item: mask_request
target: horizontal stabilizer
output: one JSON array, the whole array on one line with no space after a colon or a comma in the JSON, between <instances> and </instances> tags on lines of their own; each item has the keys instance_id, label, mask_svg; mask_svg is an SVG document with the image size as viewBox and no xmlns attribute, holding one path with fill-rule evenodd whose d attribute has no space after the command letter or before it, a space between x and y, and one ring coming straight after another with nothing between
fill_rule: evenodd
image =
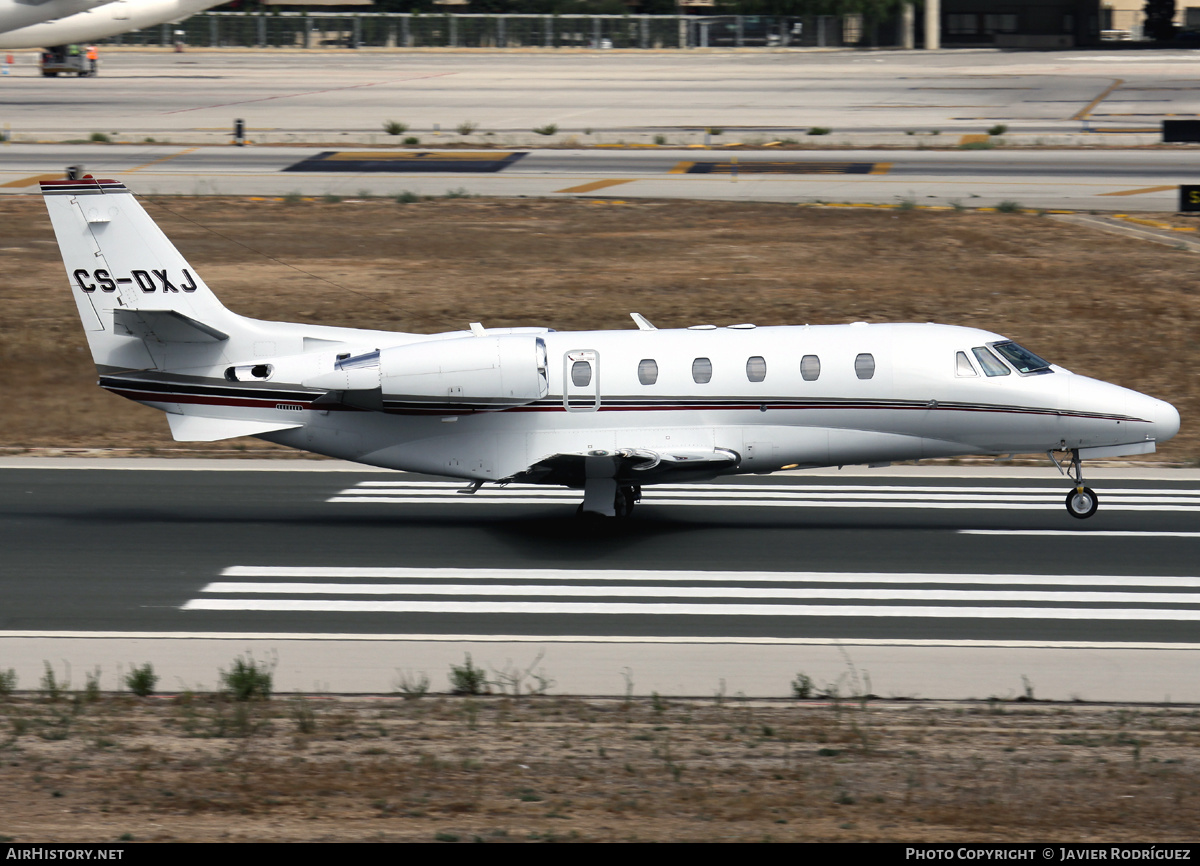
<instances>
[{"instance_id":1,"label":"horizontal stabilizer","mask_svg":"<svg viewBox=\"0 0 1200 866\"><path fill-rule=\"evenodd\" d=\"M168 419L173 437L177 441L213 441L246 436L252 436L264 433L299 428L301 424L284 424L262 421L221 419L190 415L168 414Z\"/></svg>"},{"instance_id":2,"label":"horizontal stabilizer","mask_svg":"<svg viewBox=\"0 0 1200 866\"><path fill-rule=\"evenodd\" d=\"M219 342L228 340L228 335L176 310L122 309L113 309L113 316L117 332L143 339L151 338L163 343L190 343Z\"/></svg>"}]
</instances>

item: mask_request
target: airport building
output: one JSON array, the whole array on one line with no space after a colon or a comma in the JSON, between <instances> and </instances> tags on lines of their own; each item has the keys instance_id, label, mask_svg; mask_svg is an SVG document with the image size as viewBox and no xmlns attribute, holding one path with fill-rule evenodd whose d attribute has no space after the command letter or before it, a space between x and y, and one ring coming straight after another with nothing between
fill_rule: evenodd
<instances>
[{"instance_id":1,"label":"airport building","mask_svg":"<svg viewBox=\"0 0 1200 866\"><path fill-rule=\"evenodd\" d=\"M442 0L432 13L383 13L368 0L323 0L319 4L301 5L266 0L258 12L206 12L174 26L188 44L199 46L324 47L364 47L605 48L926 47L928 30L924 9L903 3L887 15L871 18L861 14L782 16L720 14L721 6L681 6L677 15L630 14L500 14L474 11L469 0ZM981 47L1044 50L1097 46L1106 41L1140 40L1144 34L1143 0L942 0L926 0L939 7L933 47ZM165 26L126 34L115 42L155 45L171 35ZM1176 23L1185 25L1193 11L1200 20L1200 9L1179 9Z\"/></svg>"}]
</instances>

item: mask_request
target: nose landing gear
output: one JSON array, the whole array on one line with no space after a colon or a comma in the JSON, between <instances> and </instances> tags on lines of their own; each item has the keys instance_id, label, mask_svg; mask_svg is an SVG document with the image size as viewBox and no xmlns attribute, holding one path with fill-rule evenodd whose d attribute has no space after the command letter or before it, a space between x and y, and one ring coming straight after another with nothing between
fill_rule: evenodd
<instances>
[{"instance_id":1,"label":"nose landing gear","mask_svg":"<svg viewBox=\"0 0 1200 866\"><path fill-rule=\"evenodd\" d=\"M1073 517L1079 519L1088 519L1098 510L1098 497L1092 489L1084 485L1082 471L1082 465L1078 449L1071 449L1071 456L1070 473L1076 487L1067 494L1065 502L1068 513ZM1049 456L1061 473L1067 474L1061 462L1054 457L1052 452L1047 452Z\"/></svg>"}]
</instances>

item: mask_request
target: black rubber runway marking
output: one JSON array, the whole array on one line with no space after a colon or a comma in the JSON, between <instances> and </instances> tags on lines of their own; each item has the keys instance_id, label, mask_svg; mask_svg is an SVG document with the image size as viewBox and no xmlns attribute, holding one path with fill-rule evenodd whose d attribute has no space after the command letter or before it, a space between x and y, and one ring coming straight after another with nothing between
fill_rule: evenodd
<instances>
[{"instance_id":1,"label":"black rubber runway marking","mask_svg":"<svg viewBox=\"0 0 1200 866\"><path fill-rule=\"evenodd\" d=\"M408 173L420 172L435 173L462 173L466 172L493 173L501 171L525 156L525 152L466 152L387 151L379 152L348 151L326 151L287 167L283 171L293 172Z\"/></svg>"}]
</instances>

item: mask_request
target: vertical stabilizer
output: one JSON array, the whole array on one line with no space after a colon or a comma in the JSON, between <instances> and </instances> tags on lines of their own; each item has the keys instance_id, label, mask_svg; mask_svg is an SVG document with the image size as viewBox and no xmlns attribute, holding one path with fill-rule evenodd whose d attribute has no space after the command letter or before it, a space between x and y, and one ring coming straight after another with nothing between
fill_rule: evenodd
<instances>
[{"instance_id":1,"label":"vertical stabilizer","mask_svg":"<svg viewBox=\"0 0 1200 866\"><path fill-rule=\"evenodd\" d=\"M100 371L163 368L166 344L206 344L214 354L243 319L226 309L121 182L89 178L42 182L41 187L93 357Z\"/></svg>"}]
</instances>

